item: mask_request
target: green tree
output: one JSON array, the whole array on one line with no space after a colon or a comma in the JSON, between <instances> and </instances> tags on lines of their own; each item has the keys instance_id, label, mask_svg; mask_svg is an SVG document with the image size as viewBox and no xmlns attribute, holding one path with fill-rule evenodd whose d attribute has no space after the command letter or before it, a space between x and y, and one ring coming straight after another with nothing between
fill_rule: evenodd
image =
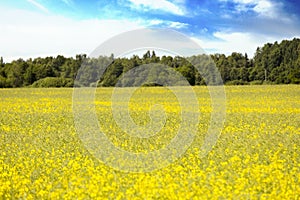
<instances>
[{"instance_id":1,"label":"green tree","mask_svg":"<svg viewBox=\"0 0 300 200\"><path fill-rule=\"evenodd\" d=\"M4 64L3 57L0 57L0 68L4 67Z\"/></svg>"}]
</instances>

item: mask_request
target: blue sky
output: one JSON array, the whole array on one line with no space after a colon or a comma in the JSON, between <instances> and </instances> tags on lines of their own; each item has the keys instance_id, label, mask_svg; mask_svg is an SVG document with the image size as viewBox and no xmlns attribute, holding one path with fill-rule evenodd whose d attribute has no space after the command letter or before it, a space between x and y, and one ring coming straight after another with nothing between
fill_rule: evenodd
<instances>
[{"instance_id":1,"label":"blue sky","mask_svg":"<svg viewBox=\"0 0 300 200\"><path fill-rule=\"evenodd\" d=\"M127 31L148 27L169 28L185 34L196 42L208 53L223 53L228 55L232 52L248 53L251 58L257 47L267 42L281 41L283 39L291 39L295 37L300 37L300 3L295 0L197 0L89 0L85 1L73 0L0 0L0 55L7 61L21 57L25 59L31 57L55 55L61 54L67 56L74 56L79 53L89 54L100 44L111 37Z\"/></svg>"}]
</instances>

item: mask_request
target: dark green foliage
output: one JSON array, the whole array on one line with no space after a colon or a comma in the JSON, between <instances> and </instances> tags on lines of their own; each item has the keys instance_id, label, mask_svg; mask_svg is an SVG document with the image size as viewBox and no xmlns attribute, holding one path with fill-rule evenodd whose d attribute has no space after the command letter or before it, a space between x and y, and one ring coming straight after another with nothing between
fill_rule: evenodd
<instances>
[{"instance_id":1,"label":"dark green foliage","mask_svg":"<svg viewBox=\"0 0 300 200\"><path fill-rule=\"evenodd\" d=\"M55 58L53 57L30 59L26 61L19 59L10 63L3 63L3 59L0 59L0 65L1 63L0 72L0 87L23 87L30 86L35 83L34 87L71 87L74 83L70 83L70 79L73 82L77 74L77 72L86 56L87 55L77 55L76 59L70 58L66 58L60 55ZM59 78L61 79L54 79L49 82L50 79L44 79L48 77ZM60 82L54 82L59 80L68 80L66 84L64 81ZM40 80L40 82L36 82Z\"/></svg>"},{"instance_id":2,"label":"dark green foliage","mask_svg":"<svg viewBox=\"0 0 300 200\"><path fill-rule=\"evenodd\" d=\"M255 64L254 65L254 69L257 73L252 77L255 80L263 80L271 82L278 84L291 84L289 83L297 84L299 83L300 65L300 39L295 38L291 41L285 40L279 44L276 42L273 44L265 44L262 48L258 48L255 55L254 60Z\"/></svg>"},{"instance_id":3,"label":"dark green foliage","mask_svg":"<svg viewBox=\"0 0 300 200\"><path fill-rule=\"evenodd\" d=\"M226 85L248 85L251 83L240 80L232 80L234 81L230 81L226 82Z\"/></svg>"},{"instance_id":4,"label":"dark green foliage","mask_svg":"<svg viewBox=\"0 0 300 200\"><path fill-rule=\"evenodd\" d=\"M53 87L73 87L73 79L69 78L50 77L49 77L48 77L41 79L37 81L32 84L32 87L44 87L48 88Z\"/></svg>"},{"instance_id":5,"label":"dark green foliage","mask_svg":"<svg viewBox=\"0 0 300 200\"><path fill-rule=\"evenodd\" d=\"M141 58L135 55L130 58L118 58L101 56L98 58L87 58L86 55L78 55L74 58L67 58L63 56L30 59L26 61L19 59L10 63L4 63L3 58L0 56L0 88L15 87L24 87L28 86L39 87L59 87L84 86L115 86L121 78L121 85L128 86L132 86L142 82L142 78L123 77L137 66L146 65L156 68L146 76L148 82L143 86L159 86L154 80L162 80L163 76L171 79L164 70L158 70L157 66L162 68L169 67L184 76L187 82L191 85L207 85L232 84L236 85L255 84L300 84L300 39L294 39L290 41L285 40L280 43L276 42L274 44L268 43L262 47L258 47L253 59L249 59L247 54L243 54L234 52L229 57L222 54L216 54L209 56L202 55L192 56L187 58L166 56L158 57L154 51L147 51ZM221 79L219 78L218 73L220 73Z\"/></svg>"},{"instance_id":6,"label":"dark green foliage","mask_svg":"<svg viewBox=\"0 0 300 200\"><path fill-rule=\"evenodd\" d=\"M250 82L250 85L262 85L263 83L263 81L258 80Z\"/></svg>"}]
</instances>

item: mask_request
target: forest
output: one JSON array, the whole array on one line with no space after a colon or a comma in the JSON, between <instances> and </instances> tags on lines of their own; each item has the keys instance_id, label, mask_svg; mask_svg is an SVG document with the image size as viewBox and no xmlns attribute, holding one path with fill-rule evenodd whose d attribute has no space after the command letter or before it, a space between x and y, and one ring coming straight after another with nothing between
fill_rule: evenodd
<instances>
[{"instance_id":1,"label":"forest","mask_svg":"<svg viewBox=\"0 0 300 200\"><path fill-rule=\"evenodd\" d=\"M168 66L174 69L185 77L190 85L202 85L211 84L215 85L224 84L228 85L269 84L300 84L300 38L295 38L292 40L284 40L279 43L267 43L262 47L258 47L253 58L248 58L249 55L235 52L228 56L221 54L210 55L220 73L222 80L217 80L210 72L211 68L209 59L204 55L197 55L185 58L178 56L173 57L169 56L158 57L154 51L148 51L141 57L135 55L130 58L114 58L114 55L108 56L100 56L97 58L90 58L83 54L68 58L61 55L54 57L39 58L24 60L20 58L9 63L5 63L1 56L0 63L0 87L5 88L28 87L71 87L76 86L76 80L79 86L99 86L106 87L115 86L121 76L130 70L138 66L145 64L149 64L163 67ZM158 72L146 77L150 86L155 86L155 83L151 83L151 76L164 76ZM202 68L206 78L203 77L195 68ZM198 64L196 66L192 66L191 61Z\"/></svg>"}]
</instances>

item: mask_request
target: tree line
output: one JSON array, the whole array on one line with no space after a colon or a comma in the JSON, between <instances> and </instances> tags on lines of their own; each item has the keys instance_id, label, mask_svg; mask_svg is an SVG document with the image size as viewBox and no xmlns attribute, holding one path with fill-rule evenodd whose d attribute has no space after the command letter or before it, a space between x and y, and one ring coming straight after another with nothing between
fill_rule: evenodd
<instances>
[{"instance_id":1,"label":"tree line","mask_svg":"<svg viewBox=\"0 0 300 200\"><path fill-rule=\"evenodd\" d=\"M221 84L235 85L256 84L300 84L300 39L295 38L292 40L283 40L282 42L268 43L262 47L258 47L253 58L249 59L247 54L243 54L235 52L228 56L221 54L216 54L208 56L202 55L197 55L185 58L178 56L164 56L160 57L153 51L148 51L141 57L135 55L130 58L114 58L114 56L100 56L97 58L89 58L84 54L78 55L74 58L67 58L63 56L29 59L27 60L19 59L6 64L1 56L0 61L0 88L30 87L60 87L87 86L102 86L104 87L115 86L120 78L130 70L138 66L146 64L162 68L166 66L173 68L179 73L184 76L190 85ZM152 70L152 72L144 76L149 85L155 85L156 83L150 81L167 75L165 70ZM132 77L130 78L134 80L122 80L125 86L135 86L140 82ZM214 63L221 76L222 80L217 78L211 63Z\"/></svg>"}]
</instances>

